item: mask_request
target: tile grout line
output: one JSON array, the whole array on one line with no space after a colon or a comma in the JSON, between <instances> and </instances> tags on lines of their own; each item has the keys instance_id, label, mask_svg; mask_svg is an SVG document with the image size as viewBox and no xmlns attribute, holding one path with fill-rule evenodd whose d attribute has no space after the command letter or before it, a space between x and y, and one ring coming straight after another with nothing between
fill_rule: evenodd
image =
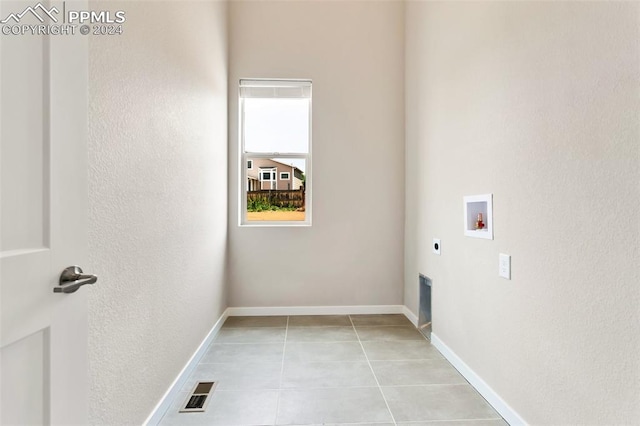
<instances>
[{"instance_id":1,"label":"tile grout line","mask_svg":"<svg viewBox=\"0 0 640 426\"><path fill-rule=\"evenodd\" d=\"M371 371L378 388L382 396L388 411L391 417L391 419L394 425L397 426L397 423L382 389L371 363L365 350L354 323L353 322L351 315L348 315L349 319L358 339L358 342L362 350L368 365Z\"/></svg>"},{"instance_id":2,"label":"tile grout line","mask_svg":"<svg viewBox=\"0 0 640 426\"><path fill-rule=\"evenodd\" d=\"M278 389L278 395L277 399L275 417L274 421L274 425L278 423L278 415L280 402L282 391L282 387L284 376L284 369L286 350L287 338L289 323L290 316L287 316L287 320L285 328L284 342L283 347L283 352L281 366L281 371L279 384Z\"/></svg>"},{"instance_id":3,"label":"tile grout line","mask_svg":"<svg viewBox=\"0 0 640 426\"><path fill-rule=\"evenodd\" d=\"M446 362L460 374L465 381L466 385L470 386L497 414L499 419L504 420L504 418L500 415L490 402L486 400L486 399L469 381L448 359L441 354ZM419 334L431 345L433 344L430 338L429 338L418 329ZM454 419L450 421L455 421ZM494 419L489 419L492 420Z\"/></svg>"}]
</instances>

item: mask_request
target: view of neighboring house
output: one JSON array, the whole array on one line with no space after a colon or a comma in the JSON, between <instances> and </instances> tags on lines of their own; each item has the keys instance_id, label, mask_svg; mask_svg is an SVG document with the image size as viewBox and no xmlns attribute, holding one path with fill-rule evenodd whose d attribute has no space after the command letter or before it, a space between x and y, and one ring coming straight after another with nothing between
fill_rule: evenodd
<instances>
[{"instance_id":1,"label":"view of neighboring house","mask_svg":"<svg viewBox=\"0 0 640 426\"><path fill-rule=\"evenodd\" d=\"M259 158L257 159L251 159L247 160L247 191L270 190L299 190L303 185L304 172L293 165L288 165L284 163L270 159Z\"/></svg>"}]
</instances>

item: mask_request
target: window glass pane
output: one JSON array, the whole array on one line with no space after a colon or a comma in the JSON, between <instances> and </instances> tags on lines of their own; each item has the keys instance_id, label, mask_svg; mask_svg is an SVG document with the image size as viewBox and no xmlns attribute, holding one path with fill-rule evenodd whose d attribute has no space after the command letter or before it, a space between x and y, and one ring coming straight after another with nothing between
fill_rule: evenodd
<instances>
[{"instance_id":1,"label":"window glass pane","mask_svg":"<svg viewBox=\"0 0 640 426\"><path fill-rule=\"evenodd\" d=\"M244 98L244 116L243 129L245 152L309 153L309 99L269 98Z\"/></svg>"},{"instance_id":2,"label":"window glass pane","mask_svg":"<svg viewBox=\"0 0 640 426\"><path fill-rule=\"evenodd\" d=\"M305 187L306 181L305 170L307 161L303 158L289 158L285 159L279 158L252 158L253 169L245 169L246 174L247 204L246 220L250 222L257 221L304 221L306 217L305 207L306 199L306 192ZM288 174L289 179L280 179Z\"/></svg>"}]
</instances>

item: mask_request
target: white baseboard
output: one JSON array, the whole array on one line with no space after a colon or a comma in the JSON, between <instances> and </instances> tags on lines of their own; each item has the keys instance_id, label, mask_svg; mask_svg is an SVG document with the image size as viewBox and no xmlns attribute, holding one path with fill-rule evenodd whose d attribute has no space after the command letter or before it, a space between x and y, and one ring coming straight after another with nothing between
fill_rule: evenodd
<instances>
[{"instance_id":1,"label":"white baseboard","mask_svg":"<svg viewBox=\"0 0 640 426\"><path fill-rule=\"evenodd\" d=\"M266 316L289 315L335 315L358 314L403 314L405 309L404 305L356 305L354 306L303 306L281 307L231 307L227 310L229 316Z\"/></svg>"},{"instance_id":2,"label":"white baseboard","mask_svg":"<svg viewBox=\"0 0 640 426\"><path fill-rule=\"evenodd\" d=\"M186 381L197 366L204 355L207 349L230 314L228 307L222 314L195 352L175 379L167 391L160 400L144 423L145 426L158 425L165 413L170 407L176 397L180 392Z\"/></svg>"},{"instance_id":3,"label":"white baseboard","mask_svg":"<svg viewBox=\"0 0 640 426\"><path fill-rule=\"evenodd\" d=\"M415 327L419 327L418 326L419 319L408 307L404 306L402 312L409 321L411 321Z\"/></svg>"},{"instance_id":4,"label":"white baseboard","mask_svg":"<svg viewBox=\"0 0 640 426\"><path fill-rule=\"evenodd\" d=\"M523 418L503 400L494 390L441 340L432 331L431 336L431 342L442 354L467 380L493 407L511 426L527 425Z\"/></svg>"}]
</instances>

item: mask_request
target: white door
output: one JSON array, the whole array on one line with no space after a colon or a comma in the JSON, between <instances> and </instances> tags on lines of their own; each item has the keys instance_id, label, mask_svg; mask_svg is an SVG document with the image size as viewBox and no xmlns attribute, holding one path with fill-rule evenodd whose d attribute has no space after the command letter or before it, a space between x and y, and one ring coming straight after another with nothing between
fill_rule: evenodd
<instances>
[{"instance_id":1,"label":"white door","mask_svg":"<svg viewBox=\"0 0 640 426\"><path fill-rule=\"evenodd\" d=\"M87 36L79 35L9 35L2 33L0 37L0 377L0 424L87 424L87 314L86 297L92 286L84 286L74 293L53 293L61 273L66 266L87 264ZM30 2L0 0L0 20L23 11L30 6L46 20L38 1ZM19 18L23 24L38 24L32 10L7 22L10 26ZM66 8L87 9L86 4L66 1Z\"/></svg>"}]
</instances>

